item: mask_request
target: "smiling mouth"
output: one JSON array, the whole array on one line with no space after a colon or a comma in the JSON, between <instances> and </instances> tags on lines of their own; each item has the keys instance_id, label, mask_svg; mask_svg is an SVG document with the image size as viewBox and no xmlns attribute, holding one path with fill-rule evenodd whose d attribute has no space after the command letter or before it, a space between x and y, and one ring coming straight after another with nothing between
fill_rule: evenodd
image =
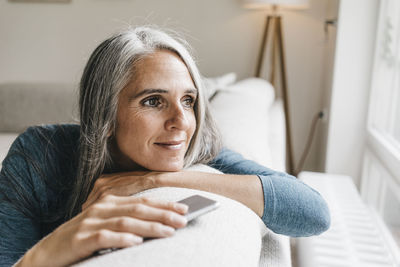
<instances>
[{"instance_id":1,"label":"smiling mouth","mask_svg":"<svg viewBox=\"0 0 400 267\"><path fill-rule=\"evenodd\" d=\"M170 141L166 142L164 142L154 143L158 146L169 150L181 150L179 149L183 148L184 142L182 141Z\"/></svg>"}]
</instances>

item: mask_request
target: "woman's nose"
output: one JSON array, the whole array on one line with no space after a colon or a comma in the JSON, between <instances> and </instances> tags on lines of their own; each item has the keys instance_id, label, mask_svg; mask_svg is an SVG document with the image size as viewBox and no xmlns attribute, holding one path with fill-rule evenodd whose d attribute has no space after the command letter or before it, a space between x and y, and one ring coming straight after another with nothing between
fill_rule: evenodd
<instances>
[{"instance_id":1,"label":"woman's nose","mask_svg":"<svg viewBox=\"0 0 400 267\"><path fill-rule=\"evenodd\" d=\"M186 112L184 108L181 104L174 104L169 107L168 112L168 118L166 121L166 126L167 130L177 129L182 130L188 129L187 128L189 123L188 120Z\"/></svg>"}]
</instances>

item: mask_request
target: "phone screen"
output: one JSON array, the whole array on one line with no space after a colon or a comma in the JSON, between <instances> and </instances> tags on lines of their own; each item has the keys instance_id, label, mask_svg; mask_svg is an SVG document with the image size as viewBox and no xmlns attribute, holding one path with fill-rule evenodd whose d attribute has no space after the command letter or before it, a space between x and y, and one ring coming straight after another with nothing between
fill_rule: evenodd
<instances>
[{"instance_id":1,"label":"phone screen","mask_svg":"<svg viewBox=\"0 0 400 267\"><path fill-rule=\"evenodd\" d=\"M181 200L177 202L186 204L189 208L187 213L185 215L186 219L189 221L199 216L209 212L219 207L219 203L217 201L198 195L194 195L192 196Z\"/></svg>"}]
</instances>

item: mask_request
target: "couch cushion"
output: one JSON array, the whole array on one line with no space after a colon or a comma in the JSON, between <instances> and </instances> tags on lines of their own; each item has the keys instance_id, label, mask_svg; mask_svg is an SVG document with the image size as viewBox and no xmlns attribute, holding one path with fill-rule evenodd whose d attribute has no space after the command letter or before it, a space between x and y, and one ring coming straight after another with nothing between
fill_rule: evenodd
<instances>
[{"instance_id":1,"label":"couch cushion","mask_svg":"<svg viewBox=\"0 0 400 267\"><path fill-rule=\"evenodd\" d=\"M211 109L222 135L224 146L242 154L245 158L253 160L262 165L273 168L272 153L271 147L269 141L269 133L272 127L269 117L269 112L275 98L274 89L269 83L264 80L255 78L250 78L238 82L232 85L219 89L211 102Z\"/></svg>"},{"instance_id":2,"label":"couch cushion","mask_svg":"<svg viewBox=\"0 0 400 267\"><path fill-rule=\"evenodd\" d=\"M75 86L68 84L42 83L6 83L0 85L0 132L22 132L28 127L32 125L58 123L71 123L76 122L77 98Z\"/></svg>"},{"instance_id":3,"label":"couch cushion","mask_svg":"<svg viewBox=\"0 0 400 267\"><path fill-rule=\"evenodd\" d=\"M216 92L222 88L226 88L226 87L235 83L237 78L236 73L228 73L217 77L213 77L203 78L203 84L205 92L206 97L210 100L214 96Z\"/></svg>"}]
</instances>

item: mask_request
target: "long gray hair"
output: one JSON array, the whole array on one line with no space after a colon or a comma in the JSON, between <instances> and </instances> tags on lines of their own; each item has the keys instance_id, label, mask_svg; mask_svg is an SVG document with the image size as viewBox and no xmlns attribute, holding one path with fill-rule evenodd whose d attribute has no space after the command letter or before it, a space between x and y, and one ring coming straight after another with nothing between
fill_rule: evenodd
<instances>
[{"instance_id":1,"label":"long gray hair","mask_svg":"<svg viewBox=\"0 0 400 267\"><path fill-rule=\"evenodd\" d=\"M196 120L196 129L184 159L184 167L199 163L207 163L217 155L221 147L220 136L213 120L210 115L199 71L189 51L189 47L183 39L152 27L137 27L117 34L102 42L92 54L84 70L80 84L79 106L80 110L80 138L79 161L76 179L69 204L68 218L72 217L81 211L81 206L87 198L96 180L106 168L110 168L114 165L110 150L110 142L109 133L115 133L118 101L118 96L121 91L136 74L135 65L142 59L155 51L165 49L176 53L186 65L198 92L197 100L194 107Z\"/></svg>"}]
</instances>

